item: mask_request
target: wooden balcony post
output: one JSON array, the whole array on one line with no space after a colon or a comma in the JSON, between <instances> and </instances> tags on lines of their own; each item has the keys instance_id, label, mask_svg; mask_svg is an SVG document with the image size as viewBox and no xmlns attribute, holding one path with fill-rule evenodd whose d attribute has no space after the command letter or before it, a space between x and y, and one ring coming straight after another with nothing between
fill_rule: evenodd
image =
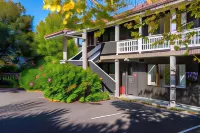
<instances>
[{"instance_id":1,"label":"wooden balcony post","mask_svg":"<svg viewBox=\"0 0 200 133\"><path fill-rule=\"evenodd\" d=\"M120 37L120 32L119 34L120 30L119 25L116 25L115 28L115 41L119 41Z\"/></svg>"},{"instance_id":2,"label":"wooden balcony post","mask_svg":"<svg viewBox=\"0 0 200 133\"><path fill-rule=\"evenodd\" d=\"M116 25L115 28L115 41L117 41L115 42L119 41L120 37L119 32L120 28L119 30L119 25ZM118 44L116 43L117 47L116 45L116 55L118 55Z\"/></svg>"},{"instance_id":3,"label":"wooden balcony post","mask_svg":"<svg viewBox=\"0 0 200 133\"><path fill-rule=\"evenodd\" d=\"M142 51L142 38L139 38L138 41L138 50L140 54ZM139 34L142 35L142 26L140 26L139 29ZM142 16L140 19L140 23L142 24Z\"/></svg>"},{"instance_id":4,"label":"wooden balcony post","mask_svg":"<svg viewBox=\"0 0 200 133\"><path fill-rule=\"evenodd\" d=\"M115 61L115 97L119 97L120 94L119 93L120 86L119 83L119 68L120 70L119 65L119 61L117 58Z\"/></svg>"},{"instance_id":5,"label":"wooden balcony post","mask_svg":"<svg viewBox=\"0 0 200 133\"><path fill-rule=\"evenodd\" d=\"M68 38L65 36L64 35L63 42L63 61L65 61L66 63L67 59L67 48Z\"/></svg>"},{"instance_id":6,"label":"wooden balcony post","mask_svg":"<svg viewBox=\"0 0 200 133\"><path fill-rule=\"evenodd\" d=\"M176 57L174 56L170 56L170 98L169 107L175 107L176 105Z\"/></svg>"},{"instance_id":7,"label":"wooden balcony post","mask_svg":"<svg viewBox=\"0 0 200 133\"><path fill-rule=\"evenodd\" d=\"M139 38L138 41L138 50L140 54L142 51L142 38Z\"/></svg>"},{"instance_id":8,"label":"wooden balcony post","mask_svg":"<svg viewBox=\"0 0 200 133\"><path fill-rule=\"evenodd\" d=\"M82 44L82 53L83 65L83 69L87 69L88 65L87 56L88 58L87 53L87 41L88 43L87 38L87 31L88 30L84 29L82 35L83 39L84 37Z\"/></svg>"}]
</instances>

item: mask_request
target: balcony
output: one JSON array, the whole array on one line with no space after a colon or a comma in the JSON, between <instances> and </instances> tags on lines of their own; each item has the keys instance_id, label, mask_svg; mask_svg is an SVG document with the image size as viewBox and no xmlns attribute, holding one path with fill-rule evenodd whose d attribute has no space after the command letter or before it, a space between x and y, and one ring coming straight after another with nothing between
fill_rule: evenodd
<instances>
[{"instance_id":1,"label":"balcony","mask_svg":"<svg viewBox=\"0 0 200 133\"><path fill-rule=\"evenodd\" d=\"M134 53L142 53L147 52L162 51L166 50L165 51L169 50L167 51L173 50L173 45L171 48L170 46L170 42L165 40L163 44L155 45L154 46L154 42L156 42L164 38L163 37L162 35L155 35L153 36L148 36L147 39L143 39L141 38L137 40L128 40L118 41L116 44L116 54ZM196 32L196 34L192 37L190 38L188 46L191 47L196 47L200 46L200 28L196 28L198 29L194 29L188 30L182 33L182 38L183 39L175 40L175 45L177 45L181 47L182 48L186 47L185 46L180 44L181 42L181 40L184 40L185 36L190 32Z\"/></svg>"}]
</instances>

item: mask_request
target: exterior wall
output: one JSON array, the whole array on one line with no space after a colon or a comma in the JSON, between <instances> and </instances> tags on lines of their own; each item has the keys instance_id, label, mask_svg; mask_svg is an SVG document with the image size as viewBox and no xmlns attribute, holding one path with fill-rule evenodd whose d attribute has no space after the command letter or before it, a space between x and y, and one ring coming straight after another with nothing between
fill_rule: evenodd
<instances>
[{"instance_id":1,"label":"exterior wall","mask_svg":"<svg viewBox=\"0 0 200 133\"><path fill-rule=\"evenodd\" d=\"M102 45L102 50L101 55L107 55L112 54L116 54L116 42L107 42Z\"/></svg>"},{"instance_id":2,"label":"exterior wall","mask_svg":"<svg viewBox=\"0 0 200 133\"><path fill-rule=\"evenodd\" d=\"M163 87L164 83L164 79L163 82L160 78L159 85L157 86L151 86L147 85L147 65L150 64L169 64L169 57L165 58L151 58L145 59L143 63L136 63L137 67L137 81L138 79L137 88L137 96L144 97L146 97L154 99L164 100L169 101L169 87ZM181 103L193 105L200 106L200 83L199 85L195 84L191 84L193 85L187 83L187 87L183 89L184 88L177 88L176 91L177 103ZM198 63L194 62L193 61L193 57L177 57L177 64L186 64L186 72L196 72L200 71L198 69L199 66ZM122 86L125 86L126 89L124 90L127 90L127 82L123 82ZM127 74L127 68L126 70L122 70L125 68L120 68L121 70ZM127 62L119 62L122 63L124 64L124 67ZM124 77L124 75L121 76Z\"/></svg>"}]
</instances>

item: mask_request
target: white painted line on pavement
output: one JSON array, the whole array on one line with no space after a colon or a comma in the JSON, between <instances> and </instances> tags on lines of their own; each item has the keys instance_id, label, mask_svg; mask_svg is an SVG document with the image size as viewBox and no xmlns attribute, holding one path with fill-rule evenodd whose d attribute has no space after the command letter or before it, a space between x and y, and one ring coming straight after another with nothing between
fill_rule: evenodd
<instances>
[{"instance_id":1,"label":"white painted line on pavement","mask_svg":"<svg viewBox=\"0 0 200 133\"><path fill-rule=\"evenodd\" d=\"M97 119L107 117L118 115L123 113L121 112L119 113L118 113L107 115L96 117L90 119Z\"/></svg>"},{"instance_id":2,"label":"white painted line on pavement","mask_svg":"<svg viewBox=\"0 0 200 133\"><path fill-rule=\"evenodd\" d=\"M197 128L200 128L200 125L193 127L180 132L178 133L185 133L193 130Z\"/></svg>"}]
</instances>

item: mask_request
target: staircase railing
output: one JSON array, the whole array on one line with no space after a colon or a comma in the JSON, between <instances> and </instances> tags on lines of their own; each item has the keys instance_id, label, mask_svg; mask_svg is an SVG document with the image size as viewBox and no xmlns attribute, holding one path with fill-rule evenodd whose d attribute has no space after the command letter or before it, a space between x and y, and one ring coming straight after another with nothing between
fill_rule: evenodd
<instances>
[{"instance_id":1,"label":"staircase railing","mask_svg":"<svg viewBox=\"0 0 200 133\"><path fill-rule=\"evenodd\" d=\"M107 89L109 89L108 91L112 93L114 93L115 87L115 80L103 70L93 61L100 56L100 52L97 56L96 54L96 57L92 58L94 59L89 60L89 64L92 71L98 74L102 79L103 84L105 85Z\"/></svg>"}]
</instances>

